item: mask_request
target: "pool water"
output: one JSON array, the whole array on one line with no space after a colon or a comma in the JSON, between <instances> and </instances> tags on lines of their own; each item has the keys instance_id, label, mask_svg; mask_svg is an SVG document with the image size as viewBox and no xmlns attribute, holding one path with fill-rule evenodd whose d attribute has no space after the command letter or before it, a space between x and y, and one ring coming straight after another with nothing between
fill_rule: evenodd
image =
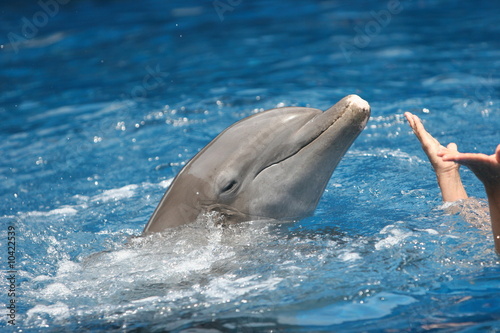
<instances>
[{"instance_id":1,"label":"pool water","mask_svg":"<svg viewBox=\"0 0 500 333\"><path fill-rule=\"evenodd\" d=\"M407 110L420 115L428 129L443 143L456 142L462 151L492 153L500 140L500 46L497 2L455 2L447 0L381 1L229 1L131 1L49 1L3 4L0 10L0 117L0 224L1 309L0 330L24 332L97 331L247 332L374 331L500 331L500 258L495 254L482 185L471 172L462 167L462 177L469 194L477 199L452 207L458 214L443 206L433 171L402 114ZM310 106L324 110L352 92L370 102L373 116L335 171L313 217L289 223L251 222L225 228L215 225L208 215L189 225L149 237L137 237L172 180L186 162L223 129L245 116L279 106ZM13 229L16 243L15 262L10 267L7 240ZM10 324L8 304L15 300L15 325ZM10 275L15 274L15 296L9 296Z\"/></svg>"}]
</instances>

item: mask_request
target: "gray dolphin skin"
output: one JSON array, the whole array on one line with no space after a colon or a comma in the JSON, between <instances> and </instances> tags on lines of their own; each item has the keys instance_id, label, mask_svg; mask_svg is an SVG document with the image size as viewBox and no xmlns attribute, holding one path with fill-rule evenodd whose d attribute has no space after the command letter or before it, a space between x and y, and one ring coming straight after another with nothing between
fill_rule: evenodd
<instances>
[{"instance_id":1,"label":"gray dolphin skin","mask_svg":"<svg viewBox=\"0 0 500 333\"><path fill-rule=\"evenodd\" d=\"M364 128L370 116L370 105L357 95L350 95L345 97L326 111L303 107L286 107L268 110L248 117L232 125L221 133L186 164L173 181L146 225L143 234L163 231L168 228L194 222L200 214L218 212L223 223L235 223L254 220L297 220L312 215L334 170L347 150Z\"/></svg>"}]
</instances>

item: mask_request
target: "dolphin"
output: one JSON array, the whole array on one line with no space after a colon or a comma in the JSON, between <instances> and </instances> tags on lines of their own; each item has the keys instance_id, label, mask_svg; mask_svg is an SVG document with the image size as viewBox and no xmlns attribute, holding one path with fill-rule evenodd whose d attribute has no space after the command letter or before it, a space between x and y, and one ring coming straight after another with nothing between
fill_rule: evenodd
<instances>
[{"instance_id":1,"label":"dolphin","mask_svg":"<svg viewBox=\"0 0 500 333\"><path fill-rule=\"evenodd\" d=\"M349 147L365 127L371 113L369 104L357 95L348 95L325 111L304 107L285 107L268 110L240 120L222 132L189 161L174 179L155 210L144 229L143 234L163 231L168 228L194 222L200 214L217 212L223 223L234 223L256 220L276 220L293 221L312 215L334 170Z\"/></svg>"}]
</instances>

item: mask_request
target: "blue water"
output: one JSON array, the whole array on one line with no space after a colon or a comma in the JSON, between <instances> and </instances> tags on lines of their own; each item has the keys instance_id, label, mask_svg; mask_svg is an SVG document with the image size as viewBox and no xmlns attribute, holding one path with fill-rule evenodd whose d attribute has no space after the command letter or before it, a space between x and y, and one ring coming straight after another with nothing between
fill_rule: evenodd
<instances>
[{"instance_id":1,"label":"blue water","mask_svg":"<svg viewBox=\"0 0 500 333\"><path fill-rule=\"evenodd\" d=\"M371 331L500 331L500 261L494 250L482 186L471 172L462 167L462 177L475 208L456 206L463 214L451 213L443 207L432 169L402 115L406 110L420 115L427 127L442 143L457 142L460 150L492 154L500 139L500 46L498 18L500 5L494 1L415 0L411 1L219 1L215 7L213 1L108 1L72 0L47 8L36 2L2 4L0 11L0 199L0 225L1 309L0 329L22 332L97 331L250 332ZM372 118L336 170L313 217L290 223L248 223L227 228L215 227L209 217L188 226L149 238L137 238L173 178L185 163L224 128L252 113L279 106L308 106L325 109L352 92L360 95L372 105ZM9 297L7 237L9 227L15 227L16 326L9 325L6 306L13 297Z\"/></svg>"}]
</instances>

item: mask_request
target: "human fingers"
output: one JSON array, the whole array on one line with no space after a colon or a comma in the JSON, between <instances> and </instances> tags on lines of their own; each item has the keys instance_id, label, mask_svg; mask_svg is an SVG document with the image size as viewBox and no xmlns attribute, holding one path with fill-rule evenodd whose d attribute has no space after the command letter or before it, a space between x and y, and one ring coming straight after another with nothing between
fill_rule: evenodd
<instances>
[{"instance_id":1,"label":"human fingers","mask_svg":"<svg viewBox=\"0 0 500 333\"><path fill-rule=\"evenodd\" d=\"M414 116L413 114L409 112L405 112L404 115L406 118L411 128L412 127L413 129L414 122L413 118Z\"/></svg>"},{"instance_id":2,"label":"human fingers","mask_svg":"<svg viewBox=\"0 0 500 333\"><path fill-rule=\"evenodd\" d=\"M450 148L453 148L453 144L451 143L445 148L446 147L441 147L437 152L437 156L441 157L443 160L444 161L450 161L450 158L454 158L459 154L457 150L456 149L454 150Z\"/></svg>"},{"instance_id":3,"label":"human fingers","mask_svg":"<svg viewBox=\"0 0 500 333\"><path fill-rule=\"evenodd\" d=\"M458 152L458 148L457 144L452 142L453 143L449 143L446 148L451 151L456 152Z\"/></svg>"},{"instance_id":4,"label":"human fingers","mask_svg":"<svg viewBox=\"0 0 500 333\"><path fill-rule=\"evenodd\" d=\"M423 133L424 129L420 119L419 117L409 112L405 112L405 116L408 122L414 133L420 141L423 141L421 137Z\"/></svg>"},{"instance_id":5,"label":"human fingers","mask_svg":"<svg viewBox=\"0 0 500 333\"><path fill-rule=\"evenodd\" d=\"M468 164L466 163L472 162L483 161L488 159L488 155L476 153L464 153L445 151L447 150L443 149L438 152L438 156L440 156L441 157L443 161L452 161L463 164Z\"/></svg>"}]
</instances>

